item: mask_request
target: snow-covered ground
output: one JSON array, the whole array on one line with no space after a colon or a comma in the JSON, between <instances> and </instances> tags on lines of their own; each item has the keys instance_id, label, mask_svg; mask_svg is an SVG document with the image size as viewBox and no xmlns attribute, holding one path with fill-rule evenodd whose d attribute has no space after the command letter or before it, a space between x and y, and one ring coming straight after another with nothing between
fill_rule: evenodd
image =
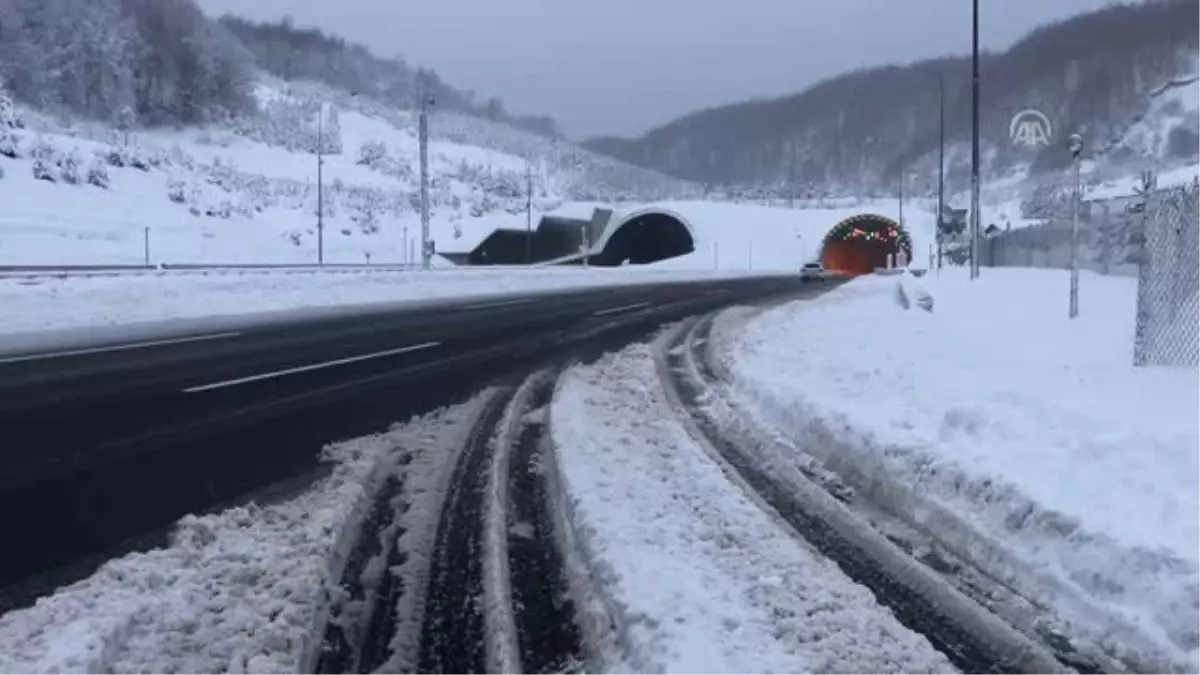
<instances>
[{"instance_id":1,"label":"snow-covered ground","mask_svg":"<svg viewBox=\"0 0 1200 675\"><path fill-rule=\"evenodd\" d=\"M848 580L837 567L792 536L725 476L720 466L697 445L677 419L659 383L650 346L638 344L592 365L573 368L560 382L551 410L552 433L578 539L603 595L610 599L628 660L639 672L948 672L954 667L925 640L904 627L864 588Z\"/></svg>"},{"instance_id":2,"label":"snow-covered ground","mask_svg":"<svg viewBox=\"0 0 1200 675\"><path fill-rule=\"evenodd\" d=\"M1198 550L1200 546L1200 462L1197 457L1200 384L1195 368L1132 368L1135 280L1082 274L1080 315L1074 322L1067 318L1068 274L1057 270L989 269L974 283L961 270L949 269L923 283L937 301L934 313L898 308L895 277L863 277L816 300L779 306L718 337L720 357L732 379L730 394L828 464L850 471L914 520L931 525L933 509L949 510L977 540L1000 546L1018 567L1013 576L1092 638L1125 646L1150 644L1176 662L1197 668ZM987 548L957 541L978 556ZM1137 626L1136 636L1120 626Z\"/></svg>"},{"instance_id":3,"label":"snow-covered ground","mask_svg":"<svg viewBox=\"0 0 1200 675\"><path fill-rule=\"evenodd\" d=\"M190 672L273 673L309 672L320 644L320 632L330 606L327 597L337 597L342 572L375 492L393 475L402 481L414 506L405 516L406 541L422 545L431 531L442 477L455 454L445 451L458 446L481 406L482 395L467 403L425 415L386 433L328 446L323 457L334 465L332 473L295 498L262 506L248 505L201 517L188 516L179 523L170 546L106 562L95 574L38 601L34 606L0 615L0 673Z\"/></svg>"}]
</instances>

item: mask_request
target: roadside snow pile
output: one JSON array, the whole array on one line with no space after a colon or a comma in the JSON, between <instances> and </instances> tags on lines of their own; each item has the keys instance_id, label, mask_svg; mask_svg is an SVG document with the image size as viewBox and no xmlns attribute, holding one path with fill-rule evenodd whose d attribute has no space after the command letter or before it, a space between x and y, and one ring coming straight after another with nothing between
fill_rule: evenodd
<instances>
[{"instance_id":1,"label":"roadside snow pile","mask_svg":"<svg viewBox=\"0 0 1200 675\"><path fill-rule=\"evenodd\" d=\"M895 296L897 305L906 310L916 307L932 313L934 306L934 298L925 285L909 270L902 270L896 279L895 288Z\"/></svg>"},{"instance_id":2,"label":"roadside snow pile","mask_svg":"<svg viewBox=\"0 0 1200 675\"><path fill-rule=\"evenodd\" d=\"M572 368L561 379L551 410L551 428L574 526L600 592L609 599L629 664L640 672L953 672L952 665L921 636L912 633L876 603L870 592L847 579L837 567L788 533L725 476L721 468L689 437L661 391L650 346L639 344L594 365Z\"/></svg>"},{"instance_id":3,"label":"roadside snow pile","mask_svg":"<svg viewBox=\"0 0 1200 675\"><path fill-rule=\"evenodd\" d=\"M861 278L816 300L780 306L717 338L718 351L735 396L874 499L946 540L947 544L1077 623L1073 628L1130 659L1164 657L1185 668L1197 668L1200 511L1197 411L1200 407L1196 369L1134 369L1131 364L1135 292L1134 280L1083 274L1080 318L1067 320L1068 275L1062 271L994 269L972 283L958 269L922 279L937 299L936 312L901 311L895 306L896 279L884 277Z\"/></svg>"},{"instance_id":4,"label":"roadside snow pile","mask_svg":"<svg viewBox=\"0 0 1200 675\"><path fill-rule=\"evenodd\" d=\"M0 336L25 332L66 329L86 329L135 323L207 317L246 315L307 308L362 305L374 303L476 297L486 300L510 293L743 276L753 274L742 270L717 271L657 269L651 265L632 268L454 269L431 271L376 271L348 274L305 274L181 275L171 274L122 277L10 279L0 278L0 305L5 311Z\"/></svg>"},{"instance_id":5,"label":"roadside snow pile","mask_svg":"<svg viewBox=\"0 0 1200 675\"><path fill-rule=\"evenodd\" d=\"M0 672L228 672L273 673L304 672L322 641L320 631L361 521L373 495L402 454L418 452L433 437L459 428L478 405L469 403L422 417L386 433L328 446L322 456L334 465L332 473L295 499L269 505L237 507L218 514L181 519L170 547L127 556L105 563L94 575L40 600L32 607L0 615ZM427 454L436 464L445 454L440 446L437 452L425 452L404 471L415 471Z\"/></svg>"}]
</instances>

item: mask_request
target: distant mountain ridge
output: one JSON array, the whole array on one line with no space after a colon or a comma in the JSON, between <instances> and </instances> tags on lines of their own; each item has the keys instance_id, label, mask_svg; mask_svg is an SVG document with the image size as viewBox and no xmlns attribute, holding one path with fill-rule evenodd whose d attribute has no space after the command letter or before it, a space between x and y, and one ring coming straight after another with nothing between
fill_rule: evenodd
<instances>
[{"instance_id":1,"label":"distant mountain ridge","mask_svg":"<svg viewBox=\"0 0 1200 675\"><path fill-rule=\"evenodd\" d=\"M634 139L603 137L584 142L593 150L682 178L710 184L729 185L793 182L809 185L857 185L868 189L894 183L901 164L928 177L936 169L938 142L938 73L945 79L949 182L963 188L971 123L971 59L968 55L866 69L829 78L796 95L717 107L692 113ZM998 173L1025 163L1034 173L1065 166L1070 157L1057 142L1033 156L1017 151L1009 141L1008 123L1014 113L1033 107L1051 116L1060 137L1077 130L1088 140L1090 154L1110 163L1195 160L1200 140L1195 102L1158 107L1155 94L1192 82L1197 72L1199 4L1194 0L1155 0L1135 5L1117 5L1038 28L1003 53L986 53L981 60L981 138L989 172ZM1123 142L1131 125L1144 124L1147 113L1164 114L1162 138L1148 138L1143 133Z\"/></svg>"}]
</instances>

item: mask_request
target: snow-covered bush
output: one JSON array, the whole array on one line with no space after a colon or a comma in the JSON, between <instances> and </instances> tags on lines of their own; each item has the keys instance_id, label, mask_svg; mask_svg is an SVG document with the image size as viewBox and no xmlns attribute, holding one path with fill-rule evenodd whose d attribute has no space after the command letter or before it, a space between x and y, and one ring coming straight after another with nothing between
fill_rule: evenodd
<instances>
[{"instance_id":1,"label":"snow-covered bush","mask_svg":"<svg viewBox=\"0 0 1200 675\"><path fill-rule=\"evenodd\" d=\"M55 172L55 168L51 162L45 159L39 158L35 158L32 168L32 172L35 179L51 182L56 182Z\"/></svg>"},{"instance_id":2,"label":"snow-covered bush","mask_svg":"<svg viewBox=\"0 0 1200 675\"><path fill-rule=\"evenodd\" d=\"M113 148L106 152L105 157L106 160L109 165L118 168L122 168L127 166L126 157L125 153L117 148Z\"/></svg>"},{"instance_id":3,"label":"snow-covered bush","mask_svg":"<svg viewBox=\"0 0 1200 675\"><path fill-rule=\"evenodd\" d=\"M13 159L17 159L21 157L20 144L20 138L15 132L8 128L0 127L0 155Z\"/></svg>"},{"instance_id":4,"label":"snow-covered bush","mask_svg":"<svg viewBox=\"0 0 1200 675\"><path fill-rule=\"evenodd\" d=\"M55 155L54 148L43 138L39 137L32 148L31 153L33 160L32 172L35 179L51 182L57 182Z\"/></svg>"},{"instance_id":5,"label":"snow-covered bush","mask_svg":"<svg viewBox=\"0 0 1200 675\"><path fill-rule=\"evenodd\" d=\"M120 168L130 167L139 169L143 171L149 171L153 165L158 166L169 163L164 155L156 155L153 161L147 157L145 152L136 147L128 146L124 147L114 147L107 151L105 156L108 164L113 167Z\"/></svg>"},{"instance_id":6,"label":"snow-covered bush","mask_svg":"<svg viewBox=\"0 0 1200 675\"><path fill-rule=\"evenodd\" d=\"M104 157L98 154L92 161L89 166L86 178L88 184L105 189L110 188L110 179Z\"/></svg>"},{"instance_id":7,"label":"snow-covered bush","mask_svg":"<svg viewBox=\"0 0 1200 675\"><path fill-rule=\"evenodd\" d=\"M62 182L73 185L78 185L81 181L78 158L74 150L60 154L56 158L56 165Z\"/></svg>"},{"instance_id":8,"label":"snow-covered bush","mask_svg":"<svg viewBox=\"0 0 1200 675\"><path fill-rule=\"evenodd\" d=\"M17 112L11 98L5 92L0 92L0 129L20 129L24 128L24 123L20 116Z\"/></svg>"},{"instance_id":9,"label":"snow-covered bush","mask_svg":"<svg viewBox=\"0 0 1200 675\"><path fill-rule=\"evenodd\" d=\"M374 168L379 167L387 157L387 148L384 143L372 141L365 143L360 147L358 164Z\"/></svg>"},{"instance_id":10,"label":"snow-covered bush","mask_svg":"<svg viewBox=\"0 0 1200 675\"><path fill-rule=\"evenodd\" d=\"M167 186L168 197L173 203L184 204L187 200L187 185L185 181L181 179L173 178L168 181Z\"/></svg>"}]
</instances>

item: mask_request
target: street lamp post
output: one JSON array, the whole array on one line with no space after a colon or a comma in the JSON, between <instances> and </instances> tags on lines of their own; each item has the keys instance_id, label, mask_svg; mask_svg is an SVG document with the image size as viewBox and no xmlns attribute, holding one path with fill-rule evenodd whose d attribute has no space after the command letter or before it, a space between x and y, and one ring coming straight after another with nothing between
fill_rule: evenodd
<instances>
[{"instance_id":1,"label":"street lamp post","mask_svg":"<svg viewBox=\"0 0 1200 675\"><path fill-rule=\"evenodd\" d=\"M939 87L939 168L938 183L937 228L935 236L938 250L937 265L940 270L942 262L942 249L944 202L945 150L945 77L943 72L937 71Z\"/></svg>"},{"instance_id":2,"label":"street lamp post","mask_svg":"<svg viewBox=\"0 0 1200 675\"><path fill-rule=\"evenodd\" d=\"M318 132L317 147L317 203L318 265L324 265L324 240L323 233L324 229L323 216L323 161L324 145L323 120L325 112L325 105L322 101L318 111L318 121L317 128Z\"/></svg>"},{"instance_id":3,"label":"street lamp post","mask_svg":"<svg viewBox=\"0 0 1200 675\"><path fill-rule=\"evenodd\" d=\"M422 246L422 268L427 270L431 267L432 255L430 235L430 209L429 186L428 147L428 123L429 109L434 103L433 96L422 94L418 122L420 177L421 236Z\"/></svg>"},{"instance_id":4,"label":"street lamp post","mask_svg":"<svg viewBox=\"0 0 1200 675\"><path fill-rule=\"evenodd\" d=\"M532 264L532 173L531 158L527 158L526 165L526 209L525 264L528 265Z\"/></svg>"},{"instance_id":5,"label":"street lamp post","mask_svg":"<svg viewBox=\"0 0 1200 675\"><path fill-rule=\"evenodd\" d=\"M1068 140L1067 146L1073 157L1074 183L1074 197L1072 201L1071 245L1070 264L1069 319L1077 318L1079 311L1079 217L1081 198L1081 152L1083 148L1083 140L1079 134L1072 134Z\"/></svg>"},{"instance_id":6,"label":"street lamp post","mask_svg":"<svg viewBox=\"0 0 1200 675\"><path fill-rule=\"evenodd\" d=\"M979 278L980 182L980 99L979 50L979 0L973 0L972 21L972 158L970 221L970 279Z\"/></svg>"},{"instance_id":7,"label":"street lamp post","mask_svg":"<svg viewBox=\"0 0 1200 675\"><path fill-rule=\"evenodd\" d=\"M796 170L796 142L793 137L789 142L789 165L788 196L788 205L789 209L794 208L797 171Z\"/></svg>"}]
</instances>

